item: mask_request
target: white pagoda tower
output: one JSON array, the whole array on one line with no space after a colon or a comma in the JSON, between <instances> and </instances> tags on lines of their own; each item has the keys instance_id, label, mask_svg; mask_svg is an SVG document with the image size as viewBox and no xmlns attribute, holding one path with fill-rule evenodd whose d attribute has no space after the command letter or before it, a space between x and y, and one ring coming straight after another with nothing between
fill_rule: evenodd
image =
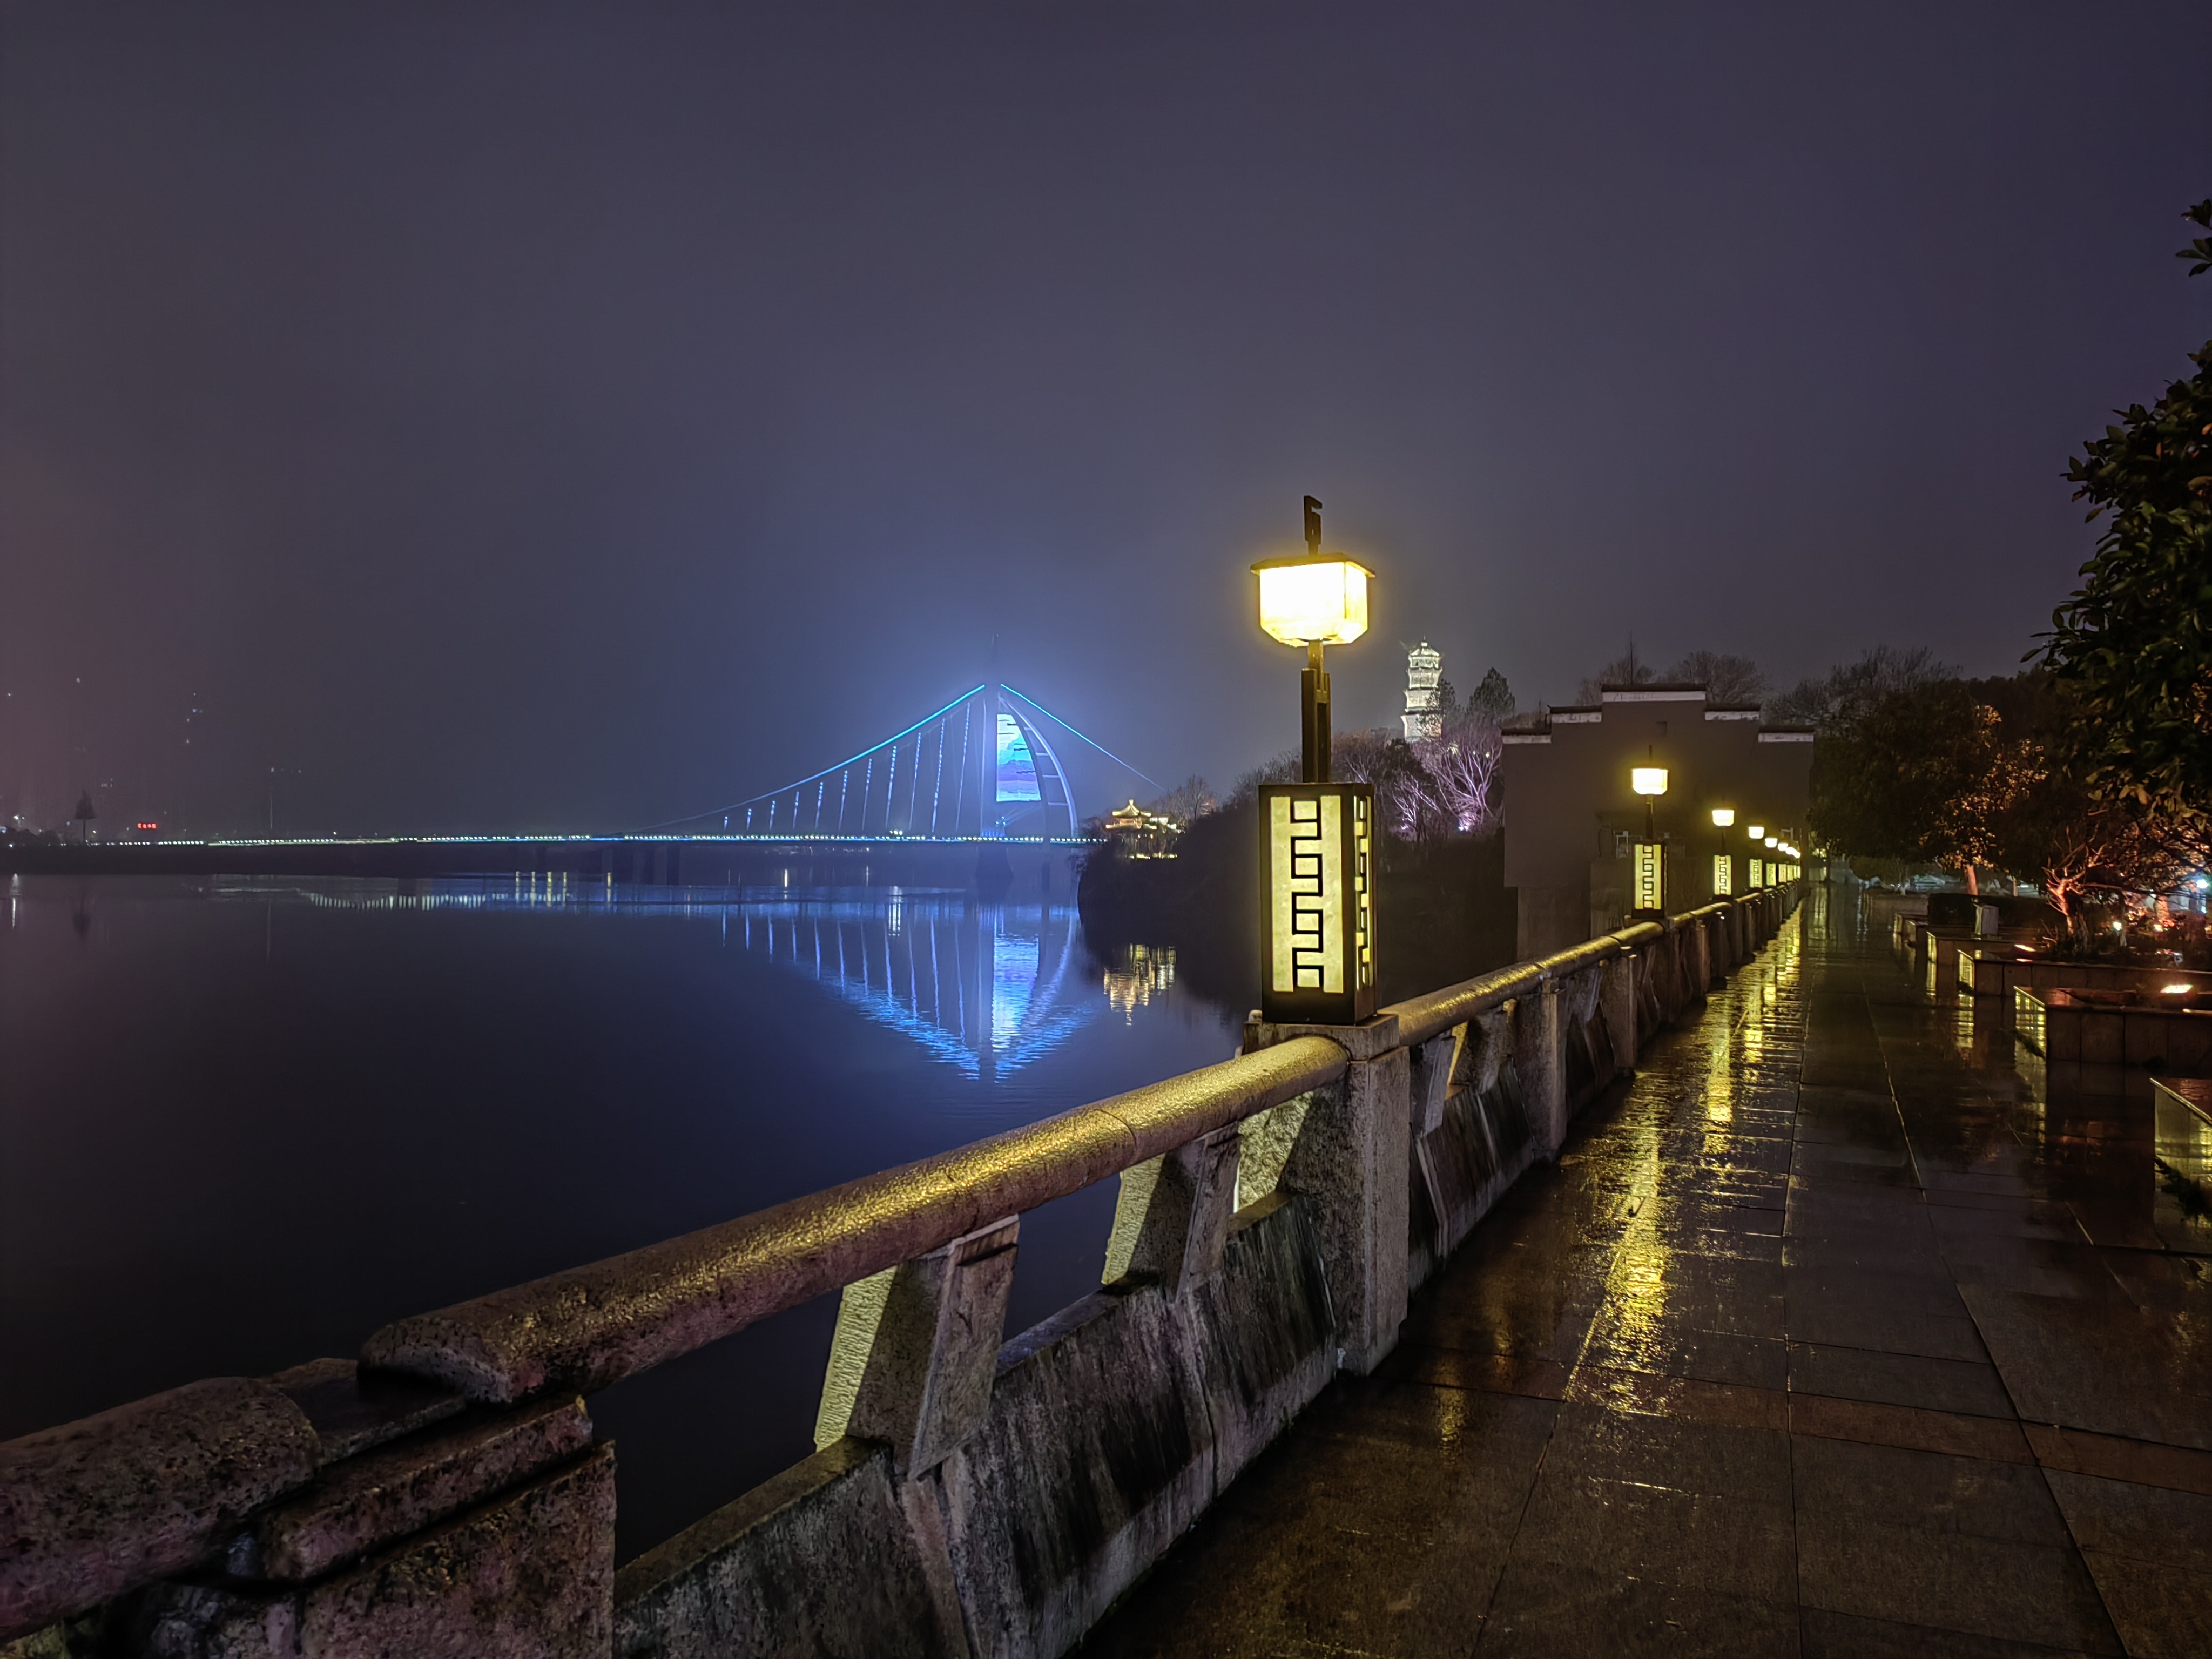
<instances>
[{"instance_id":1,"label":"white pagoda tower","mask_svg":"<svg viewBox=\"0 0 2212 1659\"><path fill-rule=\"evenodd\" d=\"M1443 721L1438 705L1438 688L1443 657L1425 640L1407 653L1407 675L1403 728L1405 739L1409 743L1441 738Z\"/></svg>"}]
</instances>

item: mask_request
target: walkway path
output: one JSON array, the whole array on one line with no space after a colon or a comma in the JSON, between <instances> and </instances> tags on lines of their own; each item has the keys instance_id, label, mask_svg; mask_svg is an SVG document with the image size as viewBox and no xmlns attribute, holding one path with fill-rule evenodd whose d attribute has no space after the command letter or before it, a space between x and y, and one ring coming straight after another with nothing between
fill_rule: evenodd
<instances>
[{"instance_id":1,"label":"walkway path","mask_svg":"<svg viewBox=\"0 0 2212 1659\"><path fill-rule=\"evenodd\" d=\"M1092 1656L1665 1654L1980 1656L2212 1653L2212 1262L2164 1252L2148 1225L2153 1195L2148 1103L2047 1103L2009 1044L1914 993L1882 936L1861 939L1856 908L1818 890L1783 934L1686 1028L1658 1044L1630 1087L1583 1115L1559 1167L1528 1176L1417 1304L1382 1376L1342 1382L1249 1472L1082 1650Z\"/></svg>"}]
</instances>

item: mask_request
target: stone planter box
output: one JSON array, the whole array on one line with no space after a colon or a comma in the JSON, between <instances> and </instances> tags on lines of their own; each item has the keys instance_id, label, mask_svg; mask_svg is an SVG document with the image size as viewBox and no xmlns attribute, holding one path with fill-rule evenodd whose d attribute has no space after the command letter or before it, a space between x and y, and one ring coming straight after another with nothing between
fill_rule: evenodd
<instances>
[{"instance_id":1,"label":"stone planter box","mask_svg":"<svg viewBox=\"0 0 2212 1659\"><path fill-rule=\"evenodd\" d=\"M2154 1228L2169 1249L2199 1255L2212 1254L2212 1079L2156 1079L2152 1085L2155 1109L2155 1137Z\"/></svg>"},{"instance_id":2,"label":"stone planter box","mask_svg":"<svg viewBox=\"0 0 2212 1659\"><path fill-rule=\"evenodd\" d=\"M2055 988L2043 993L2020 987L2014 993L2015 1032L2049 1061L2147 1067L2190 1078L2212 1071L2212 994L2191 988L2166 995L2155 991Z\"/></svg>"},{"instance_id":3,"label":"stone planter box","mask_svg":"<svg viewBox=\"0 0 2212 1659\"><path fill-rule=\"evenodd\" d=\"M1901 947L1911 953L1913 975L1923 989L1940 1000L1949 1000L1966 986L1960 963L1974 951L2013 951L2027 945L2028 941L2018 935L1994 939L1968 927L1931 924L1921 919L1899 918L1896 929Z\"/></svg>"},{"instance_id":4,"label":"stone planter box","mask_svg":"<svg viewBox=\"0 0 2212 1659\"><path fill-rule=\"evenodd\" d=\"M2212 973L2130 964L2097 964L2043 959L2031 948L1999 941L1986 941L1956 951L1956 981L1961 993L1976 996L2005 996L2021 988L2040 993L2068 988L2162 993L2168 985L2186 984L2195 992L2212 994Z\"/></svg>"}]
</instances>

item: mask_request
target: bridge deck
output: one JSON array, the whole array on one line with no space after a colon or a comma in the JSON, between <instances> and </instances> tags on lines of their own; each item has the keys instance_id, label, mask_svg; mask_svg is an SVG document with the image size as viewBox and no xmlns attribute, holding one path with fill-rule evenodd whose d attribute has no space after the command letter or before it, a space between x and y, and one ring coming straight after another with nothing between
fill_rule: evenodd
<instances>
[{"instance_id":1,"label":"bridge deck","mask_svg":"<svg viewBox=\"0 0 2212 1659\"><path fill-rule=\"evenodd\" d=\"M1092 1655L1814 1654L2202 1653L2212 1619L2212 1263L2163 1251L2152 1227L2151 1107L2108 1099L2053 1107L2015 1068L2008 1037L1973 1039L1956 1011L1917 996L1881 938L1857 939L1857 913L1818 890L1782 937L1689 1027L1662 1041L1631 1086L1583 1114L1559 1168L1532 1173L1420 1297L1383 1375L1340 1382L1206 1517L1083 1649Z\"/></svg>"}]
</instances>

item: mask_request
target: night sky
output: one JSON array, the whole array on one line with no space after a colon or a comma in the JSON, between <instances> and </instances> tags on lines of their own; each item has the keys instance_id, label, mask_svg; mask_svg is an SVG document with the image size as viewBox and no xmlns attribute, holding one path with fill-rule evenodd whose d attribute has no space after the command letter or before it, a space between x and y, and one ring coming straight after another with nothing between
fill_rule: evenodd
<instances>
[{"instance_id":1,"label":"night sky","mask_svg":"<svg viewBox=\"0 0 2212 1659\"><path fill-rule=\"evenodd\" d=\"M112 810L210 831L260 826L297 830L621 829L764 790L883 737L985 677L996 634L1003 676L1166 781L1198 769L1218 784L1296 738L1297 655L1255 633L1249 562L1297 541L1301 493L1324 498L1328 538L1379 570L1374 633L1334 656L1341 726L1395 721L1406 641L1432 640L1462 691L1495 664L1526 705L1559 700L1627 641L1662 664L1693 647L1751 654L1784 684L1878 642L1928 646L1974 673L2008 672L2069 586L2092 538L2058 474L2112 405L2154 397L2212 329L2212 285L2185 280L2179 210L2212 191L2212 5L1776 7L1024 4L992 7L8 4L0 8L0 812L58 819L83 785L112 783Z\"/></svg>"}]
</instances>

